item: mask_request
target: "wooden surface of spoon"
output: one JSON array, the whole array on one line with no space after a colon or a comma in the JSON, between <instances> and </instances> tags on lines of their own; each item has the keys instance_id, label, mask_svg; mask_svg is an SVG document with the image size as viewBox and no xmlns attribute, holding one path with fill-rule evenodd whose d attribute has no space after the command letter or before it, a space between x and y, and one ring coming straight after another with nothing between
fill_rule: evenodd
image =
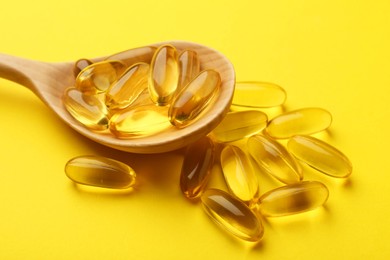
<instances>
[{"instance_id":1,"label":"wooden surface of spoon","mask_svg":"<svg viewBox=\"0 0 390 260\"><path fill-rule=\"evenodd\" d=\"M0 54L0 77L10 80L25 86L31 90L45 103L66 123L76 131L94 141L106 146L123 151L137 153L158 153L170 151L181 148L195 141L208 133L218 125L228 111L230 106L234 91L235 79L235 74L233 66L227 58L217 51L202 45L190 42L180 41L171 41L149 45L157 47L163 44L171 44L176 47L179 52L186 49L190 49L197 52L200 61L201 69L213 69L220 73L222 81L222 85L217 97L213 101L208 109L203 113L201 117L185 128L170 128L157 134L139 138L127 139L119 139L112 135L102 134L92 131L82 125L71 116L66 110L62 101L62 97L66 88L74 85L75 79L73 72L74 62L50 63L25 59L4 54ZM136 47L134 50L134 57L142 55ZM105 57L91 60L100 60Z\"/></svg>"}]
</instances>

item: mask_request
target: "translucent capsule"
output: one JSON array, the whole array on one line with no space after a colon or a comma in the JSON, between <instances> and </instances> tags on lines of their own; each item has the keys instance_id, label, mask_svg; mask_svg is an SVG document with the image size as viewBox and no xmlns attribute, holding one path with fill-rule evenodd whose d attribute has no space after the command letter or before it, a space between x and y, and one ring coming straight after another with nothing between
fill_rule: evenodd
<instances>
[{"instance_id":1,"label":"translucent capsule","mask_svg":"<svg viewBox=\"0 0 390 260\"><path fill-rule=\"evenodd\" d=\"M102 92L106 91L115 80L124 72L126 68L125 64L119 61L104 61L100 62L94 63L84 68L78 75L76 79L75 87L81 91L86 94L93 94Z\"/></svg>"},{"instance_id":2,"label":"translucent capsule","mask_svg":"<svg viewBox=\"0 0 390 260\"><path fill-rule=\"evenodd\" d=\"M116 160L98 156L80 156L72 159L65 165L65 173L71 180L77 183L92 186L108 188L119 189L129 188L135 184L136 174L132 168L125 164Z\"/></svg>"},{"instance_id":3,"label":"translucent capsule","mask_svg":"<svg viewBox=\"0 0 390 260\"><path fill-rule=\"evenodd\" d=\"M179 79L178 90L186 86L193 78L199 74L200 68L200 63L196 52L191 50L184 50L179 56Z\"/></svg>"},{"instance_id":4,"label":"translucent capsule","mask_svg":"<svg viewBox=\"0 0 390 260\"><path fill-rule=\"evenodd\" d=\"M178 84L179 76L179 72L177 52L174 46L168 45L163 45L157 49L153 57L151 64L151 68L149 76L149 90L152 100L158 105L167 105L171 100L177 88Z\"/></svg>"},{"instance_id":5,"label":"translucent capsule","mask_svg":"<svg viewBox=\"0 0 390 260\"><path fill-rule=\"evenodd\" d=\"M232 105L248 107L259 108L273 107L283 105L286 99L286 93L284 89L277 85L272 83L262 82L236 82L234 95Z\"/></svg>"},{"instance_id":6,"label":"translucent capsule","mask_svg":"<svg viewBox=\"0 0 390 260\"><path fill-rule=\"evenodd\" d=\"M257 177L253 169L249 159L245 153L239 148L235 146L229 145L222 150L221 155L221 164L223 172L224 177L227 185L232 194L249 205L254 203L258 200L259 196L259 185Z\"/></svg>"},{"instance_id":7,"label":"translucent capsule","mask_svg":"<svg viewBox=\"0 0 390 260\"><path fill-rule=\"evenodd\" d=\"M225 230L238 237L244 240L256 242L262 238L264 231L262 223L250 209L244 203L227 193L223 191L215 189L210 189L205 191L201 197L202 204L205 211L213 221Z\"/></svg>"},{"instance_id":8,"label":"translucent capsule","mask_svg":"<svg viewBox=\"0 0 390 260\"><path fill-rule=\"evenodd\" d=\"M328 188L322 183L315 181L304 181L302 182L288 185L274 189L262 195L259 200L258 209L263 216L272 217L276 217L290 215L312 210L324 205L328 198L329 194Z\"/></svg>"},{"instance_id":9,"label":"translucent capsule","mask_svg":"<svg viewBox=\"0 0 390 260\"><path fill-rule=\"evenodd\" d=\"M142 47L131 49L121 52L109 56L104 60L118 60L123 62L127 67L131 66L136 63L141 62L150 63L154 54L157 49L156 47L150 46L145 46L143 47Z\"/></svg>"},{"instance_id":10,"label":"translucent capsule","mask_svg":"<svg viewBox=\"0 0 390 260\"><path fill-rule=\"evenodd\" d=\"M266 127L267 123L267 115L261 111L251 110L246 111L228 112L224 119L222 121L210 134L213 139L218 142L230 142L242 139L260 132L262 130Z\"/></svg>"},{"instance_id":11,"label":"translucent capsule","mask_svg":"<svg viewBox=\"0 0 390 260\"><path fill-rule=\"evenodd\" d=\"M75 88L71 87L66 90L63 97L63 102L68 112L78 121L82 124L89 128L93 130L104 130L108 128L109 120L107 116L108 112L106 107L103 101L96 95L84 95L82 92Z\"/></svg>"},{"instance_id":12,"label":"translucent capsule","mask_svg":"<svg viewBox=\"0 0 390 260\"><path fill-rule=\"evenodd\" d=\"M125 139L128 138L134 138L148 136L152 135L167 129L171 126L167 116L168 107L161 107L154 105L148 105L132 107L119 111L112 116L110 122L110 130L116 137Z\"/></svg>"},{"instance_id":13,"label":"translucent capsule","mask_svg":"<svg viewBox=\"0 0 390 260\"><path fill-rule=\"evenodd\" d=\"M80 59L75 62L73 70L75 77L77 77L80 72L86 67L92 64L93 62L87 59Z\"/></svg>"},{"instance_id":14,"label":"translucent capsule","mask_svg":"<svg viewBox=\"0 0 390 260\"><path fill-rule=\"evenodd\" d=\"M277 179L282 182L288 184L296 183L303 179L302 169L297 162L288 152L282 145L275 141L270 138L260 135L256 135L249 138L247 144L249 153L257 163L261 170L269 174Z\"/></svg>"},{"instance_id":15,"label":"translucent capsule","mask_svg":"<svg viewBox=\"0 0 390 260\"><path fill-rule=\"evenodd\" d=\"M349 176L352 172L352 165L350 161L344 154L334 147L318 139L308 136L294 136L289 140L287 145L288 149L296 158L314 168L330 176L340 178L345 178Z\"/></svg>"},{"instance_id":16,"label":"translucent capsule","mask_svg":"<svg viewBox=\"0 0 390 260\"><path fill-rule=\"evenodd\" d=\"M149 65L146 63L136 63L130 67L114 82L111 85L107 91L106 96L106 105L111 109L121 109L125 108L133 103L148 86L148 81Z\"/></svg>"},{"instance_id":17,"label":"translucent capsule","mask_svg":"<svg viewBox=\"0 0 390 260\"><path fill-rule=\"evenodd\" d=\"M177 95L170 106L169 113L170 122L177 127L184 127L186 126L196 119L199 114L205 109L212 98L218 91L220 87L221 83L221 78L218 72L211 70L204 70L194 79L181 90Z\"/></svg>"},{"instance_id":18,"label":"translucent capsule","mask_svg":"<svg viewBox=\"0 0 390 260\"><path fill-rule=\"evenodd\" d=\"M295 135L304 135L316 133L326 129L331 125L332 119L331 114L327 111L321 108L316 108L304 108L289 112L283 114L272 119L269 123L266 129L267 134L274 138L278 138L282 139L289 138Z\"/></svg>"},{"instance_id":19,"label":"translucent capsule","mask_svg":"<svg viewBox=\"0 0 390 260\"><path fill-rule=\"evenodd\" d=\"M205 137L188 146L186 150L181 170L180 182L180 186L183 193L187 198L192 199L196 198L202 194L209 178L213 164L214 160L215 151L215 147L212 141L209 138Z\"/></svg>"}]
</instances>

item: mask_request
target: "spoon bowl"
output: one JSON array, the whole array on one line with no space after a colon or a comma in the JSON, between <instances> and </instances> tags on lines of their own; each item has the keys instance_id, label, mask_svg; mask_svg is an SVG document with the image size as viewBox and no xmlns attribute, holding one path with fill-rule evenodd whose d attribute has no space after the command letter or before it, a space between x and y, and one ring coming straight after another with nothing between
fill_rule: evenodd
<instances>
[{"instance_id":1,"label":"spoon bowl","mask_svg":"<svg viewBox=\"0 0 390 260\"><path fill-rule=\"evenodd\" d=\"M155 47L165 44L172 44L179 52L188 49L196 51L200 62L201 70L208 69L213 69L219 72L222 80L220 89L218 93L202 116L191 124L184 128L170 128L153 135L130 139L119 139L112 135L98 133L90 130L81 124L70 115L66 110L62 100L65 89L75 84L75 77L73 72L74 62L50 63L25 59L4 54L0 54L0 77L13 81L28 88L32 91L68 125L75 130L86 137L98 143L119 150L135 153L160 153L175 150L183 147L193 142L206 135L218 125L227 113L231 104L235 83L235 72L232 64L223 54L211 48L196 43L181 41L170 41L149 45ZM136 48L131 53L135 58L140 55L143 56L142 50ZM105 59L105 57L90 59L96 61Z\"/></svg>"}]
</instances>

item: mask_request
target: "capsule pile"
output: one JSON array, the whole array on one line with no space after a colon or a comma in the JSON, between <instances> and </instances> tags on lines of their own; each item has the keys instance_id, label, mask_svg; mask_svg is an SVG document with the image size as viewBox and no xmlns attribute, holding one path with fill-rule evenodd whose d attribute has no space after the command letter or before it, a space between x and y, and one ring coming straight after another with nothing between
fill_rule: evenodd
<instances>
[{"instance_id":1,"label":"capsule pile","mask_svg":"<svg viewBox=\"0 0 390 260\"><path fill-rule=\"evenodd\" d=\"M94 62L87 59L80 59L74 64L75 85L66 89L63 98L64 105L68 112L79 122L91 130L102 133L110 133L116 137L124 139L141 137L156 134L171 127L182 128L197 120L219 90L221 83L221 78L218 72L212 69L202 69L196 52L192 50L185 50L179 53L173 45L163 45L158 48L152 47L143 47L126 51L109 56L104 61Z\"/></svg>"},{"instance_id":2,"label":"capsule pile","mask_svg":"<svg viewBox=\"0 0 390 260\"><path fill-rule=\"evenodd\" d=\"M223 229L241 239L254 242L261 240L264 234L263 217L281 217L313 210L324 205L329 197L329 189L322 182L306 180L302 165L305 164L328 176L338 178L348 178L352 172L352 165L348 158L338 149L323 141L310 135L326 130L331 126L332 115L325 109L313 107L297 109L280 114L270 119L261 109L282 106L286 99L286 93L284 89L274 84L261 82L237 82L231 110L217 127L206 136L190 145L186 149L180 175L180 188L185 197L191 200L199 199L207 215ZM81 60L75 64L76 86L68 89L64 96L64 103L70 114L87 127L96 131L110 130L118 138L129 138L151 134L169 127L183 127L195 120L219 87L220 79L219 74L212 70L199 71L199 62L194 51L186 51L177 56L175 48L168 45L158 49L148 48L140 61L135 62L132 58L127 59L126 52L117 54L102 62L93 63L87 60ZM75 158L69 161L65 169L66 175L76 183L100 187L117 189L133 187L135 181L135 172L129 167L115 160L99 157L84 156ZM220 163L227 190L210 188L208 184L214 164ZM278 181L281 185L263 193L260 192L261 174L266 174ZM197 102L185 102L189 93L201 93L196 98ZM244 148L236 145L236 141L245 142Z\"/></svg>"}]
</instances>

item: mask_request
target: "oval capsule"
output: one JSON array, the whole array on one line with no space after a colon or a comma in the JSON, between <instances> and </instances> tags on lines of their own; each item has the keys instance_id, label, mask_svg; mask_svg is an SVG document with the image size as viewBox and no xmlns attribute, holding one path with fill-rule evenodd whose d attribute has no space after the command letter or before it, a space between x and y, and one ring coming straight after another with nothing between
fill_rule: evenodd
<instances>
[{"instance_id":1,"label":"oval capsule","mask_svg":"<svg viewBox=\"0 0 390 260\"><path fill-rule=\"evenodd\" d=\"M228 112L224 119L221 122L215 129L213 129L210 135L216 142L221 142L223 143L236 141L258 133L266 127L268 118L266 114L260 111L252 110L248 110L246 111Z\"/></svg>"},{"instance_id":2,"label":"oval capsule","mask_svg":"<svg viewBox=\"0 0 390 260\"><path fill-rule=\"evenodd\" d=\"M299 183L283 186L270 191L262 195L259 200L258 209L263 216L272 217L278 217L300 213L312 210L324 205L328 198L329 194L328 188L320 182L314 181L304 181Z\"/></svg>"},{"instance_id":3,"label":"oval capsule","mask_svg":"<svg viewBox=\"0 0 390 260\"><path fill-rule=\"evenodd\" d=\"M148 81L149 65L146 63L136 63L130 67L114 82L111 85L107 91L106 96L106 105L111 109L122 109L127 107L133 103L148 86Z\"/></svg>"},{"instance_id":4,"label":"oval capsule","mask_svg":"<svg viewBox=\"0 0 390 260\"><path fill-rule=\"evenodd\" d=\"M96 95L85 95L80 91L73 87L69 87L65 92L63 98L63 102L66 109L76 120L85 126L93 130L101 131L107 129L109 124L108 113L107 109L103 101Z\"/></svg>"},{"instance_id":5,"label":"oval capsule","mask_svg":"<svg viewBox=\"0 0 390 260\"><path fill-rule=\"evenodd\" d=\"M200 70L200 63L196 52L192 50L185 50L180 54L178 59L179 61L179 79L178 90L179 90L187 85L193 78L199 74Z\"/></svg>"},{"instance_id":6,"label":"oval capsule","mask_svg":"<svg viewBox=\"0 0 390 260\"><path fill-rule=\"evenodd\" d=\"M150 63L154 54L157 49L156 47L150 46L145 46L143 47L135 48L124 51L108 56L105 60L117 60L121 61L128 67L129 67L136 63L142 62L146 63Z\"/></svg>"},{"instance_id":7,"label":"oval capsule","mask_svg":"<svg viewBox=\"0 0 390 260\"><path fill-rule=\"evenodd\" d=\"M349 159L340 151L334 147L330 145L325 142L313 137L307 136L293 136L288 142L287 147L290 152L299 160L307 164L313 168L330 176L340 178L345 178L349 176L352 172L352 165Z\"/></svg>"},{"instance_id":8,"label":"oval capsule","mask_svg":"<svg viewBox=\"0 0 390 260\"><path fill-rule=\"evenodd\" d=\"M88 59L80 59L76 61L73 68L73 72L75 76L76 78L80 72L85 68L90 65L94 63Z\"/></svg>"},{"instance_id":9,"label":"oval capsule","mask_svg":"<svg viewBox=\"0 0 390 260\"><path fill-rule=\"evenodd\" d=\"M265 108L278 106L283 105L286 99L286 91L281 87L277 85L272 83L262 82L255 82L236 82L232 105L239 106L257 108Z\"/></svg>"},{"instance_id":10,"label":"oval capsule","mask_svg":"<svg viewBox=\"0 0 390 260\"><path fill-rule=\"evenodd\" d=\"M247 142L248 151L262 171L269 174L284 183L289 184L295 183L301 181L303 177L302 169L298 163L281 144L274 140L265 136L259 135L254 135L249 138Z\"/></svg>"},{"instance_id":11,"label":"oval capsule","mask_svg":"<svg viewBox=\"0 0 390 260\"><path fill-rule=\"evenodd\" d=\"M149 91L152 99L157 105L162 106L167 105L171 100L177 88L178 84L179 76L179 72L177 52L176 48L171 45L163 45L158 48L153 57L151 63L151 68L149 76Z\"/></svg>"},{"instance_id":12,"label":"oval capsule","mask_svg":"<svg viewBox=\"0 0 390 260\"><path fill-rule=\"evenodd\" d=\"M103 61L94 63L84 68L78 75L74 86L85 94L93 94L103 92L105 92L116 79L124 72L126 68L125 64L119 61Z\"/></svg>"},{"instance_id":13,"label":"oval capsule","mask_svg":"<svg viewBox=\"0 0 390 260\"><path fill-rule=\"evenodd\" d=\"M330 113L326 110L319 108L311 107L313 108L304 108L285 113L276 117L271 120L266 128L266 133L270 136L274 138L284 139L289 138L295 135L307 135L315 133L322 131L326 129L330 126L332 121L332 117Z\"/></svg>"},{"instance_id":14,"label":"oval capsule","mask_svg":"<svg viewBox=\"0 0 390 260\"><path fill-rule=\"evenodd\" d=\"M220 159L224 177L227 185L232 194L249 205L256 203L259 197L259 185L257 177L247 156L239 147L228 145L221 151Z\"/></svg>"},{"instance_id":15,"label":"oval capsule","mask_svg":"<svg viewBox=\"0 0 390 260\"><path fill-rule=\"evenodd\" d=\"M199 114L206 108L212 98L215 96L219 89L221 84L221 78L218 72L211 70L204 70L194 79L190 83L180 91L172 102L169 109L169 117L170 121L174 126L179 127L184 127L186 126L196 119Z\"/></svg>"},{"instance_id":16,"label":"oval capsule","mask_svg":"<svg viewBox=\"0 0 390 260\"><path fill-rule=\"evenodd\" d=\"M212 220L226 231L244 240L255 242L260 240L263 236L264 230L262 223L249 208L249 207L242 202L231 195L223 191L215 189L210 189L205 191L201 197L203 208L208 215Z\"/></svg>"},{"instance_id":17,"label":"oval capsule","mask_svg":"<svg viewBox=\"0 0 390 260\"><path fill-rule=\"evenodd\" d=\"M182 192L187 198L192 199L199 197L202 194L210 176L214 160L215 152L215 147L213 142L209 138L205 137L192 144L187 147L184 158L181 170L180 181L180 187Z\"/></svg>"},{"instance_id":18,"label":"oval capsule","mask_svg":"<svg viewBox=\"0 0 390 260\"><path fill-rule=\"evenodd\" d=\"M136 138L153 135L167 129L167 128L172 127L168 119L167 115L168 107L161 107L154 105L147 105L132 107L118 111L118 112L112 115L109 126L110 130L116 137L124 139L129 138Z\"/></svg>"},{"instance_id":19,"label":"oval capsule","mask_svg":"<svg viewBox=\"0 0 390 260\"><path fill-rule=\"evenodd\" d=\"M67 162L65 169L66 175L73 181L79 184L100 187L116 189L123 189L131 187L135 184L136 174L132 168L125 164L116 160L99 156L79 156L81 157L76 157Z\"/></svg>"}]
</instances>

